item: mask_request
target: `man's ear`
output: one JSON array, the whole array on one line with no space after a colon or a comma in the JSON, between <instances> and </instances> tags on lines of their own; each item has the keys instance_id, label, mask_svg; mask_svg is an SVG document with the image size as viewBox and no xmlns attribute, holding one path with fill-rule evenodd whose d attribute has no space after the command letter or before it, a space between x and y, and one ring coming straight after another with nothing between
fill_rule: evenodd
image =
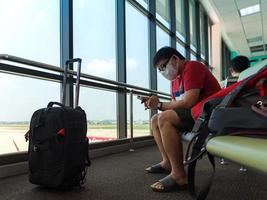
<instances>
[{"instance_id":1,"label":"man's ear","mask_svg":"<svg viewBox=\"0 0 267 200\"><path fill-rule=\"evenodd\" d=\"M176 64L179 63L180 59L175 55L173 55L172 58L172 65L174 66L178 65Z\"/></svg>"},{"instance_id":2,"label":"man's ear","mask_svg":"<svg viewBox=\"0 0 267 200\"><path fill-rule=\"evenodd\" d=\"M232 67L230 67L229 70L231 76L233 76L234 72L235 73Z\"/></svg>"}]
</instances>

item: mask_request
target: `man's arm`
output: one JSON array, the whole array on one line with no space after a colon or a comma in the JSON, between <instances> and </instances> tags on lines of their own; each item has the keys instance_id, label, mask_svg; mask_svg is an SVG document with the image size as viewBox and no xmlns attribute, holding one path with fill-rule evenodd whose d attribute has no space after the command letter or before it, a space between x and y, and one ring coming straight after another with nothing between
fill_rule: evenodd
<instances>
[{"instance_id":1,"label":"man's arm","mask_svg":"<svg viewBox=\"0 0 267 200\"><path fill-rule=\"evenodd\" d=\"M192 89L185 92L182 100L177 101L165 102L162 103L162 110L166 110L178 108L192 108L198 101L200 93L200 89Z\"/></svg>"},{"instance_id":2,"label":"man's arm","mask_svg":"<svg viewBox=\"0 0 267 200\"><path fill-rule=\"evenodd\" d=\"M176 101L166 102L162 102L161 110L167 110L177 108L191 108L198 102L200 91L200 89L192 89L185 92L182 100ZM146 103L147 107L151 109L157 109L157 108L159 101L158 97L156 96L151 96L147 102Z\"/></svg>"}]
</instances>

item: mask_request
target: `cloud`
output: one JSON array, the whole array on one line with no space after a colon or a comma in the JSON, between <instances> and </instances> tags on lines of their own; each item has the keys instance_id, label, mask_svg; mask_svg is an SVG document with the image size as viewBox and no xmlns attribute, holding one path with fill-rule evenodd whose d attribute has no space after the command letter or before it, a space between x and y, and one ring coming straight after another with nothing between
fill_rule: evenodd
<instances>
[{"instance_id":1,"label":"cloud","mask_svg":"<svg viewBox=\"0 0 267 200\"><path fill-rule=\"evenodd\" d=\"M32 40L31 36L38 37L34 34L36 34L40 28L47 27L47 23L50 23L47 18L50 14L48 8L42 8L42 5L46 4L45 0L41 1L31 0L11 0L13 1L7 0L0 0L0 16L1 18L0 23L0 27L4 27L8 31L3 31L0 33L0 37L5 39L1 41L1 51L9 52L10 51L14 51L14 46L18 46L18 44L24 44L23 42L27 41L28 43ZM21 38L25 38L25 41L20 41L18 41L23 39Z\"/></svg>"},{"instance_id":2,"label":"cloud","mask_svg":"<svg viewBox=\"0 0 267 200\"><path fill-rule=\"evenodd\" d=\"M138 64L138 61L136 59L128 58L127 56L127 62L126 60L127 65L127 69L132 70L136 68Z\"/></svg>"},{"instance_id":3,"label":"cloud","mask_svg":"<svg viewBox=\"0 0 267 200\"><path fill-rule=\"evenodd\" d=\"M113 73L115 73L116 63L115 64L115 59L108 60L100 59L93 59L92 61L87 64L87 71L91 74L98 75L109 75Z\"/></svg>"},{"instance_id":4,"label":"cloud","mask_svg":"<svg viewBox=\"0 0 267 200\"><path fill-rule=\"evenodd\" d=\"M10 74L0 73L0 89L3 93L3 91L7 91L14 87L15 85L14 81L15 77L16 76L8 75Z\"/></svg>"},{"instance_id":5,"label":"cloud","mask_svg":"<svg viewBox=\"0 0 267 200\"><path fill-rule=\"evenodd\" d=\"M85 0L78 0L77 3L78 6L81 7L85 6L85 2L86 4Z\"/></svg>"},{"instance_id":6,"label":"cloud","mask_svg":"<svg viewBox=\"0 0 267 200\"><path fill-rule=\"evenodd\" d=\"M44 12L46 11L41 10L39 11L37 11L36 16L36 23L44 23L45 22L47 17L47 13Z\"/></svg>"},{"instance_id":7,"label":"cloud","mask_svg":"<svg viewBox=\"0 0 267 200\"><path fill-rule=\"evenodd\" d=\"M115 58L109 60L101 59L94 59L90 62L87 64L86 71L94 75L110 75L115 74L116 70L116 63ZM128 70L131 70L137 67L138 63L138 61L134 59L130 58L127 58L127 62L126 60Z\"/></svg>"}]
</instances>

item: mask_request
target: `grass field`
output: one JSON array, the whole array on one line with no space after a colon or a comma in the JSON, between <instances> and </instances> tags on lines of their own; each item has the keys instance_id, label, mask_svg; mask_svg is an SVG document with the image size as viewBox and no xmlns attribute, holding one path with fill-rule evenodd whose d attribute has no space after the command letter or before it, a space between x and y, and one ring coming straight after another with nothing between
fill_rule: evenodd
<instances>
[{"instance_id":1,"label":"grass field","mask_svg":"<svg viewBox=\"0 0 267 200\"><path fill-rule=\"evenodd\" d=\"M88 128L95 129L116 129L117 127L117 125L116 124L100 125L92 124L88 124ZM142 130L149 129L149 124L134 124L134 129ZM128 123L127 127L130 128L130 126Z\"/></svg>"},{"instance_id":2,"label":"grass field","mask_svg":"<svg viewBox=\"0 0 267 200\"><path fill-rule=\"evenodd\" d=\"M28 143L25 142L24 134L28 131L29 127L29 125L24 123L22 124L0 124L0 154L10 153L15 152L22 151L26 151L28 147ZM113 140L117 139L117 125L115 124L104 124L106 125L98 124L88 124L88 130L87 135L89 138L90 142L98 142L108 140ZM134 137L137 137L150 135L149 124L134 124L133 129L133 133ZM130 127L128 124L127 129L127 137L130 137Z\"/></svg>"}]
</instances>

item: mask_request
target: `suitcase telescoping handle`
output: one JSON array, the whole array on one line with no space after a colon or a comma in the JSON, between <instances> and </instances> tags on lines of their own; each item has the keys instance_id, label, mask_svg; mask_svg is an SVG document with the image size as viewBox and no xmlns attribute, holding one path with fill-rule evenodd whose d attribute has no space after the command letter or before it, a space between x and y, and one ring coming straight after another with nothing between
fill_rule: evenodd
<instances>
[{"instance_id":1,"label":"suitcase telescoping handle","mask_svg":"<svg viewBox=\"0 0 267 200\"><path fill-rule=\"evenodd\" d=\"M70 63L71 64L77 62L77 74L76 79L75 96L75 102L74 107L75 109L78 105L79 101L80 83L81 65L82 59L78 58L74 58L74 59L67 60L65 64L64 74L63 79L63 83L62 98L62 102L65 106L66 93L67 77L67 75Z\"/></svg>"}]
</instances>

